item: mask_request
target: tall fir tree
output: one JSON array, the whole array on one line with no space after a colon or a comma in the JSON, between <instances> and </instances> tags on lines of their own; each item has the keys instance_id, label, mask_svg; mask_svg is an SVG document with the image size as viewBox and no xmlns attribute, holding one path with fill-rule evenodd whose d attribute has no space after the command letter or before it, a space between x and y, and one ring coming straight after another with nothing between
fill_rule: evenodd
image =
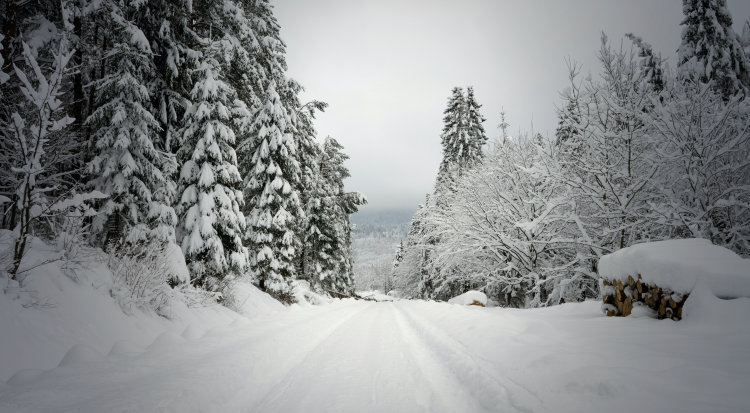
<instances>
[{"instance_id":1,"label":"tall fir tree","mask_svg":"<svg viewBox=\"0 0 750 413\"><path fill-rule=\"evenodd\" d=\"M419 205L411 221L406 243L403 249L403 258L400 264L394 270L394 285L407 297L430 297L434 291L434 287L430 273L429 249L431 248L427 235L430 226L429 215L431 208L431 197L427 193L424 203Z\"/></svg>"},{"instance_id":2,"label":"tall fir tree","mask_svg":"<svg viewBox=\"0 0 750 413\"><path fill-rule=\"evenodd\" d=\"M441 136L441 142L443 153L443 158L440 165L436 181L435 192L439 199L443 195L447 195L453 191L460 158L467 142L466 129L465 121L466 121L465 111L466 107L465 100L462 88L458 87L454 87L445 110L443 120L444 124Z\"/></svg>"},{"instance_id":3,"label":"tall fir tree","mask_svg":"<svg viewBox=\"0 0 750 413\"><path fill-rule=\"evenodd\" d=\"M392 284L394 285L397 277L397 271L404 259L404 251L405 247L404 247L403 238L399 243L396 249L392 263L392 273L391 275L393 280Z\"/></svg>"},{"instance_id":4,"label":"tall fir tree","mask_svg":"<svg viewBox=\"0 0 750 413\"><path fill-rule=\"evenodd\" d=\"M455 191L455 182L462 174L466 170L470 169L480 162L483 156L483 147L488 140L482 124L485 120L479 111L481 107L475 99L473 87L469 87L465 96L461 88L455 86L444 114L444 125L441 137L441 142L443 150L443 156L438 173L435 192L437 197L436 202L440 204L445 202L444 197Z\"/></svg>"},{"instance_id":5,"label":"tall fir tree","mask_svg":"<svg viewBox=\"0 0 750 413\"><path fill-rule=\"evenodd\" d=\"M738 37L732 28L732 18L726 6L726 0L683 0L683 8L684 18L682 22L681 44L678 50L678 71L680 75L691 80L706 83L712 82L716 90L720 91L726 99L740 91L746 91L750 83L750 67Z\"/></svg>"},{"instance_id":6,"label":"tall fir tree","mask_svg":"<svg viewBox=\"0 0 750 413\"><path fill-rule=\"evenodd\" d=\"M173 241L176 215L169 201L173 198L171 176L176 170L176 161L172 155L160 150L154 140L159 138L159 126L150 108L151 98L148 84L155 76L150 46L143 33L133 22L127 20L124 16L139 12L138 8L121 1L105 2L114 28L110 31L112 46L108 54L107 64L110 68L108 73L97 85L99 96L96 109L86 122L94 132L97 154L89 165L93 187L109 196L95 222L94 229L105 235L108 242L118 241L122 234L130 242L137 242L149 239L157 239L163 242Z\"/></svg>"},{"instance_id":7,"label":"tall fir tree","mask_svg":"<svg viewBox=\"0 0 750 413\"><path fill-rule=\"evenodd\" d=\"M185 127L181 132L178 156L182 166L179 181L181 197L178 207L183 235L182 248L191 273L193 283L214 291L222 291L225 282L244 272L247 267L247 251L241 240L245 229L245 219L240 209L243 204L242 181L237 166L237 159L234 148L235 134L230 126L235 92L221 77L218 62L213 56L217 51L215 42L208 40L203 57L199 65L193 73L195 84L191 93L192 102L185 115Z\"/></svg>"},{"instance_id":8,"label":"tall fir tree","mask_svg":"<svg viewBox=\"0 0 750 413\"><path fill-rule=\"evenodd\" d=\"M326 102L312 101L300 108L297 118L297 129L298 157L300 166L299 195L304 214L300 227L301 250L298 256L297 266L300 277L313 281L318 271L316 265L316 248L318 229L321 220L326 219L321 209L320 195L323 191L320 162L322 158L322 149L315 140L316 133L313 124L316 111L323 111L327 106Z\"/></svg>"},{"instance_id":9,"label":"tall fir tree","mask_svg":"<svg viewBox=\"0 0 750 413\"><path fill-rule=\"evenodd\" d=\"M467 93L465 102L466 106L465 112L466 116L466 122L465 120L467 141L466 149L462 156L460 163L464 168L470 168L474 166L483 159L483 148L488 140L482 123L486 120L480 112L481 105L476 100L473 87L469 86L467 89Z\"/></svg>"},{"instance_id":10,"label":"tall fir tree","mask_svg":"<svg viewBox=\"0 0 750 413\"><path fill-rule=\"evenodd\" d=\"M660 54L656 55L651 44L646 42L641 38L631 33L625 35L639 50L638 55L641 58L640 67L643 74L642 78L654 92L659 93L665 88L665 77L663 67L663 60Z\"/></svg>"},{"instance_id":11,"label":"tall fir tree","mask_svg":"<svg viewBox=\"0 0 750 413\"><path fill-rule=\"evenodd\" d=\"M350 234L351 228L349 216L357 211L360 206L366 203L365 197L356 192L350 193L345 192L343 180L351 176L344 164L349 157L343 153L343 146L333 138L327 137L323 145L322 156L320 163L321 190L317 202L320 206L319 217L325 217L319 220L316 227L319 239L316 264L317 274L316 281L323 290L346 294L353 293L352 255Z\"/></svg>"},{"instance_id":12,"label":"tall fir tree","mask_svg":"<svg viewBox=\"0 0 750 413\"><path fill-rule=\"evenodd\" d=\"M245 197L248 201L247 228L245 235L245 244L250 252L250 271L261 289L284 301L291 301L291 282L296 276L294 261L296 252L295 247L299 242L295 230L300 217L295 213L300 210L299 196L295 189L298 185L299 175L299 164L296 158L296 146L293 138L291 121L288 112L283 106L274 80L270 80L267 86L265 103L255 116L252 128L254 139L249 149L252 156L243 160L243 170L248 171L244 179L245 185Z\"/></svg>"}]
</instances>

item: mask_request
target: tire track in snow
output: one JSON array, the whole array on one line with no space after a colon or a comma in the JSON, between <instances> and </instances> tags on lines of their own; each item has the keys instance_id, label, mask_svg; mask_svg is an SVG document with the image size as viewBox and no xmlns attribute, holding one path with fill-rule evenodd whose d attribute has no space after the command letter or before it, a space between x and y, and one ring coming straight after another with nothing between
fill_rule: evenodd
<instances>
[{"instance_id":1,"label":"tire track in snow","mask_svg":"<svg viewBox=\"0 0 750 413\"><path fill-rule=\"evenodd\" d=\"M424 351L432 353L434 358L440 361L445 369L449 371L473 396L482 407L478 410L495 411L509 409L513 411L530 412L544 409L541 401L533 392L511 380L497 375L494 371L485 366L485 360L478 355L473 354L465 345L451 337L431 322L416 314L415 309L407 309L402 305L397 310L401 315L402 322L413 332Z\"/></svg>"},{"instance_id":2,"label":"tire track in snow","mask_svg":"<svg viewBox=\"0 0 750 413\"><path fill-rule=\"evenodd\" d=\"M376 383L381 375L380 367L372 371L361 365L367 364L366 355L376 353L375 348L380 344L376 326L382 325L383 308L381 304L369 303L363 304L364 308L333 330L284 375L277 385L270 389L258 404L249 410L254 412L287 411L368 411L368 407L377 405L378 400ZM374 411L394 411L391 409L378 409ZM319 390L321 386L325 387L324 391Z\"/></svg>"},{"instance_id":3,"label":"tire track in snow","mask_svg":"<svg viewBox=\"0 0 750 413\"><path fill-rule=\"evenodd\" d=\"M298 411L315 412L451 412L476 410L476 402L453 377L441 369L440 360L432 359L417 347L413 347L414 340L413 333L402 328L393 304L380 303L372 305L337 329L299 364L250 411L259 412L271 411L276 412Z\"/></svg>"},{"instance_id":4,"label":"tire track in snow","mask_svg":"<svg viewBox=\"0 0 750 413\"><path fill-rule=\"evenodd\" d=\"M253 406L261 405L268 395L277 390L278 386L283 386L300 366L314 353L319 350L332 334L351 323L351 320L368 309L372 304L368 303L335 323L327 325L323 328L316 330L316 335L314 340L303 343L295 342L302 335L297 331L286 328L280 329L282 336L289 335L289 337L268 336L264 341L273 340L277 342L292 343L297 344L291 346L296 352L287 355L281 359L266 358L266 364L272 371L273 377L265 376L263 381L251 387L254 391L250 393L241 393L226 401L222 409L226 411L258 411ZM344 308L350 312L352 307L359 307L359 305L351 305ZM247 343L253 345L258 343Z\"/></svg>"},{"instance_id":5,"label":"tire track in snow","mask_svg":"<svg viewBox=\"0 0 750 413\"><path fill-rule=\"evenodd\" d=\"M469 388L451 371L444 366L442 357L430 349L419 336L418 332L409 322L395 305L391 304L398 326L401 335L410 352L416 361L419 369L431 386L431 396L439 402L440 406L430 406L430 411L456 412L473 412L485 410L472 394ZM496 407L491 411L497 411Z\"/></svg>"}]
</instances>

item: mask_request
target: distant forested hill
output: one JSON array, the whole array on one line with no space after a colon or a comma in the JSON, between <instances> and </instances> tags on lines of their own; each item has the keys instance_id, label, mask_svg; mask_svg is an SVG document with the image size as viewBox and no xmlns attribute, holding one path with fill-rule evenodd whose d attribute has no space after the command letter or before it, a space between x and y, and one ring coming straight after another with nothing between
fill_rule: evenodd
<instances>
[{"instance_id":1,"label":"distant forested hill","mask_svg":"<svg viewBox=\"0 0 750 413\"><path fill-rule=\"evenodd\" d=\"M351 216L351 221L353 225L352 242L354 253L354 272L355 284L358 290L387 289L391 274L393 257L398 243L403 239L405 240L414 210L376 210L372 211L365 209Z\"/></svg>"}]
</instances>

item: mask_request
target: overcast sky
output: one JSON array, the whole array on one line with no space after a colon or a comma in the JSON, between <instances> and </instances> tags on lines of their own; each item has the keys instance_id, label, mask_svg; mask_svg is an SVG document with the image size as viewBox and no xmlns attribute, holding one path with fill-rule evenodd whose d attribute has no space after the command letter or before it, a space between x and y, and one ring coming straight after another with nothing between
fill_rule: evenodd
<instances>
[{"instance_id":1,"label":"overcast sky","mask_svg":"<svg viewBox=\"0 0 750 413\"><path fill-rule=\"evenodd\" d=\"M441 157L440 138L443 112L452 87L473 85L486 120L484 125L490 139L498 135L499 113L503 107L513 135L530 129L547 134L554 133L559 93L567 83L566 57L584 65L584 73L597 73L595 55L602 29L618 47L624 34L632 32L644 38L673 63L680 39L681 0L627 0L527 0L523 1L475 0L452 1L434 0L273 0L285 43L290 75L305 86L304 100L316 99L328 102L331 106L315 123L321 139L329 135L340 141L351 158L348 163L352 176L346 183L347 189L363 192L369 199L368 210L397 208L414 209L432 189ZM750 16L750 0L727 0L737 31Z\"/></svg>"}]
</instances>

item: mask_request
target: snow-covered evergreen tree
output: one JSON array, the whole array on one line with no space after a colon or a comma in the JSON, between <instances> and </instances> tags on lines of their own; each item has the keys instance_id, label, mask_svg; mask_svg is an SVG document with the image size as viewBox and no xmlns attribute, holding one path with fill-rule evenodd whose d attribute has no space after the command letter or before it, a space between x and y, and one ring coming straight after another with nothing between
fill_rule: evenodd
<instances>
[{"instance_id":1,"label":"snow-covered evergreen tree","mask_svg":"<svg viewBox=\"0 0 750 413\"><path fill-rule=\"evenodd\" d=\"M487 139L482 123L485 119L479 111L481 106L476 101L472 87L468 88L466 96L461 88L455 86L444 113L444 124L441 139L443 157L439 169L435 188L436 200L439 205L448 202L442 197L449 196L455 189L455 182L464 171L471 168L481 161L483 155L482 151Z\"/></svg>"},{"instance_id":2,"label":"snow-covered evergreen tree","mask_svg":"<svg viewBox=\"0 0 750 413\"><path fill-rule=\"evenodd\" d=\"M244 177L245 187L245 197L248 202L247 229L245 236L245 243L250 252L250 270L260 288L283 300L291 301L291 290L290 283L296 276L294 261L296 251L295 246L299 243L298 234L294 231L299 223L300 199L295 189L298 185L299 177L299 164L296 158L296 146L293 138L291 121L287 111L282 104L274 80L269 80L265 94L267 99L255 117L252 127L254 140L250 143L248 152L253 156L243 159L243 170L249 174Z\"/></svg>"},{"instance_id":3,"label":"snow-covered evergreen tree","mask_svg":"<svg viewBox=\"0 0 750 413\"><path fill-rule=\"evenodd\" d=\"M209 40L203 57L192 75L195 81L191 94L192 102L185 115L185 127L181 132L178 156L181 166L179 181L179 192L181 196L178 208L181 229L183 233L182 248L191 273L192 282L214 291L220 291L224 286L223 281L229 280L247 270L247 249L243 246L242 238L245 228L245 219L240 209L243 204L241 185L242 181L237 166L237 159L234 148L235 134L231 127L235 91L221 78L219 62L212 55L217 52L217 45Z\"/></svg>"},{"instance_id":4,"label":"snow-covered evergreen tree","mask_svg":"<svg viewBox=\"0 0 750 413\"><path fill-rule=\"evenodd\" d=\"M297 230L301 242L299 254L297 254L297 266L300 278L304 278L313 281L316 277L316 272L314 261L316 232L321 220L325 220L326 216L322 214L321 205L319 201L323 182L321 174L322 147L315 141L316 133L313 123L317 111L324 111L328 104L318 101L310 101L297 110L295 134L295 140L297 144L297 157L300 167L300 174L299 185L295 189L299 194L300 200L304 213Z\"/></svg>"},{"instance_id":5,"label":"snow-covered evergreen tree","mask_svg":"<svg viewBox=\"0 0 750 413\"><path fill-rule=\"evenodd\" d=\"M343 163L350 157L343 153L343 146L331 137L327 137L323 146L323 158L321 162L321 178L325 182L327 197L330 201L330 215L326 214L328 218L330 234L323 234L334 241L335 248L330 255L329 267L335 265L336 269L330 278L321 278L321 282L324 288L347 294L352 294L354 285L351 240L351 232L350 215L356 213L361 205L367 204L366 198L358 192L345 192L343 181L351 175Z\"/></svg>"},{"instance_id":6,"label":"snow-covered evergreen tree","mask_svg":"<svg viewBox=\"0 0 750 413\"><path fill-rule=\"evenodd\" d=\"M441 135L441 143L443 151L443 157L439 169L435 187L435 192L438 198L444 195L450 194L453 190L453 182L457 177L461 156L464 152L464 147L467 143L466 128L465 124L466 120L465 112L466 106L463 91L460 87L455 87L445 109L443 121L444 125Z\"/></svg>"},{"instance_id":7,"label":"snow-covered evergreen tree","mask_svg":"<svg viewBox=\"0 0 750 413\"><path fill-rule=\"evenodd\" d=\"M345 193L343 180L350 176L344 163L349 157L343 153L343 146L331 137L327 137L321 150L320 169L316 189L310 200L310 207L308 211L309 231L306 242L310 250L311 283L321 290L349 295L353 293L353 283L350 215L356 212L367 200L360 194L355 192Z\"/></svg>"},{"instance_id":8,"label":"snow-covered evergreen tree","mask_svg":"<svg viewBox=\"0 0 750 413\"><path fill-rule=\"evenodd\" d=\"M395 279L396 275L396 271L404 259L404 244L402 239L398 245L396 249L392 263L392 275Z\"/></svg>"},{"instance_id":9,"label":"snow-covered evergreen tree","mask_svg":"<svg viewBox=\"0 0 750 413\"><path fill-rule=\"evenodd\" d=\"M124 234L129 242L138 242L153 238L166 242L173 241L176 216L169 202L173 197L174 185L170 178L176 170L176 161L172 155L158 149L159 127L150 107L152 99L148 85L155 75L152 60L152 51L144 34L133 22L126 20L125 16L138 11L136 7L131 11L124 2L112 1L106 3L113 27L110 31L112 46L108 53L107 64L111 71L98 83L99 97L96 109L87 121L96 140L97 154L89 165L93 187L109 196L95 222L95 230L106 236L108 242L115 242Z\"/></svg>"},{"instance_id":10,"label":"snow-covered evergreen tree","mask_svg":"<svg viewBox=\"0 0 750 413\"><path fill-rule=\"evenodd\" d=\"M481 105L476 100L473 87L469 86L467 89L467 93L465 102L466 106L466 119L465 123L466 127L467 143L466 149L462 155L464 159L460 164L470 168L476 165L483 159L483 148L488 140L482 123L486 120L480 112Z\"/></svg>"},{"instance_id":11,"label":"snow-covered evergreen tree","mask_svg":"<svg viewBox=\"0 0 750 413\"><path fill-rule=\"evenodd\" d=\"M682 22L681 44L678 50L678 72L682 77L705 83L712 82L713 87L721 92L725 99L741 90L746 91L750 83L750 69L748 61L737 35L732 29L732 18L726 6L726 0L683 0L683 10L684 18Z\"/></svg>"},{"instance_id":12,"label":"snow-covered evergreen tree","mask_svg":"<svg viewBox=\"0 0 750 413\"><path fill-rule=\"evenodd\" d=\"M651 45L639 37L629 32L626 36L639 50L639 57L641 58L640 69L642 73L643 81L647 83L652 90L657 93L661 92L665 86L665 82L663 66L663 60L660 55L656 55Z\"/></svg>"},{"instance_id":13,"label":"snow-covered evergreen tree","mask_svg":"<svg viewBox=\"0 0 750 413\"><path fill-rule=\"evenodd\" d=\"M424 203L419 205L412 219L404 248L403 259L400 265L394 270L394 286L407 298L417 298L430 295L434 289L429 276L429 265L428 258L430 246L425 236L427 228L427 217L431 207L430 195L426 194Z\"/></svg>"}]
</instances>

